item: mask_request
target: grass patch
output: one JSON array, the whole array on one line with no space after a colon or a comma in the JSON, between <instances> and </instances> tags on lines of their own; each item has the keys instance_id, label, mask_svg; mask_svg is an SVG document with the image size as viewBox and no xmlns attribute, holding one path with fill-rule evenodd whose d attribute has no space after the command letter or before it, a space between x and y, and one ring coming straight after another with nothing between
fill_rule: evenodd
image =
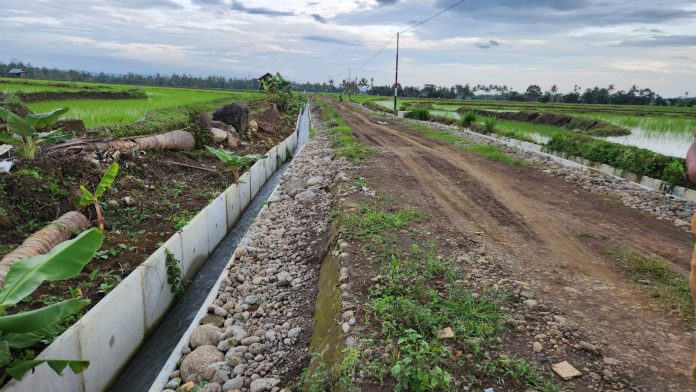
<instances>
[{"instance_id":1,"label":"grass patch","mask_svg":"<svg viewBox=\"0 0 696 392\"><path fill-rule=\"evenodd\" d=\"M607 254L623 261L622 271L644 292L667 307L674 314L691 324L694 320L694 306L690 292L688 279L679 273L672 270L665 261L656 258L652 258L631 250L619 248L610 248L605 250Z\"/></svg>"},{"instance_id":2,"label":"grass patch","mask_svg":"<svg viewBox=\"0 0 696 392\"><path fill-rule=\"evenodd\" d=\"M416 209L400 209L393 211L386 211L378 210L366 203L360 203L357 212L346 214L342 222L342 226L348 239L362 238L379 236L388 231L397 231L402 229L408 224L412 222L420 222L425 218Z\"/></svg>"},{"instance_id":3,"label":"grass patch","mask_svg":"<svg viewBox=\"0 0 696 392\"><path fill-rule=\"evenodd\" d=\"M407 127L421 133L427 137L437 139L461 149L487 158L493 160L504 162L511 165L519 166L523 163L520 159L514 158L490 144L473 144L461 137L445 131L438 131L421 124L409 124Z\"/></svg>"},{"instance_id":4,"label":"grass patch","mask_svg":"<svg viewBox=\"0 0 696 392\"><path fill-rule=\"evenodd\" d=\"M490 350L498 345L498 337L503 331L505 317L500 308L506 300L505 294L490 290L475 292L466 285L455 268L452 258L440 257L434 244L421 245L413 244L402 250L396 248L393 243L385 243L384 239L398 235L399 231L425 218L415 209L395 209L387 211L376 204L361 203L355 212L345 214L341 221L341 229L349 239L363 240L367 246L383 250L376 253L382 265L380 283L370 288L368 294L368 316L366 323L375 322L381 331L375 334L370 346L385 347L385 354L375 363L355 358L347 363L360 365L346 366L354 375L356 366L371 378L381 383L386 375L398 391L450 391L461 390L461 386L483 387L480 380L498 380L500 385L510 385L513 389L532 388L541 391L556 391L560 388L535 366L520 358L505 356L490 358ZM439 332L445 328L452 328L455 339L440 339Z\"/></svg>"},{"instance_id":5,"label":"grass patch","mask_svg":"<svg viewBox=\"0 0 696 392\"><path fill-rule=\"evenodd\" d=\"M372 157L374 153L373 149L360 143L357 138L353 135L352 130L340 116L334 107L327 102L322 100L318 105L322 108L321 117L322 121L327 121L330 125L335 124L328 130L328 134L335 136L331 143L332 147L336 149L336 157L345 157L355 162L367 160Z\"/></svg>"},{"instance_id":6,"label":"grass patch","mask_svg":"<svg viewBox=\"0 0 696 392\"><path fill-rule=\"evenodd\" d=\"M466 151L468 151L487 158L493 160L499 161L515 166L521 166L523 162L519 159L511 157L506 153L496 148L495 146L487 144L476 144L465 147Z\"/></svg>"}]
</instances>

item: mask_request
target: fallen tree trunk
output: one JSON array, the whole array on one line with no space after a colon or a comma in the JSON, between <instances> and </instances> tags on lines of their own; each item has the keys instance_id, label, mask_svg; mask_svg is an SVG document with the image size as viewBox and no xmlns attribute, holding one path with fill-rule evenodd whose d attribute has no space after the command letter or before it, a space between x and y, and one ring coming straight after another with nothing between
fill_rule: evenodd
<instances>
[{"instance_id":1,"label":"fallen tree trunk","mask_svg":"<svg viewBox=\"0 0 696 392\"><path fill-rule=\"evenodd\" d=\"M167 133L137 138L127 138L110 140L106 139L98 140L77 140L52 147L48 150L71 150L94 151L102 151L117 150L121 151L136 150L195 150L196 144L194 136L189 132L181 130L176 130Z\"/></svg>"},{"instance_id":2,"label":"fallen tree trunk","mask_svg":"<svg viewBox=\"0 0 696 392\"><path fill-rule=\"evenodd\" d=\"M75 234L85 230L90 226L90 222L87 217L81 213L76 211L72 211L63 215L29 237L18 247L13 251L3 257L0 261L0 287L2 287L10 267L17 261L44 254L60 243L69 239Z\"/></svg>"}]
</instances>

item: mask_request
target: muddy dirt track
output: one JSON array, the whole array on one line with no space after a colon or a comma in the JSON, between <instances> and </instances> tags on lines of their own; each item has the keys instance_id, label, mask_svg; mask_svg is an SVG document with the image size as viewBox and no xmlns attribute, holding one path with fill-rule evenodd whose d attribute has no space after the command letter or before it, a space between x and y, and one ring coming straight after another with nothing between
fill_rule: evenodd
<instances>
[{"instance_id":1,"label":"muddy dirt track","mask_svg":"<svg viewBox=\"0 0 696 392\"><path fill-rule=\"evenodd\" d=\"M602 355L618 359L634 376L632 382L646 390L690 390L690 360L693 341L689 327L648 298L620 273L614 261L602 252L607 246L630 249L669 260L677 271L687 274L693 240L689 234L666 222L625 207L614 201L573 186L559 178L528 166L516 167L458 150L447 144L428 138L400 125L378 123L358 108L342 102L338 110L362 143L379 147L379 154L370 165L381 165L381 187L426 200L442 219L442 227L454 228L463 236L480 235L513 266L517 277L533 283L541 294L541 299L561 309L585 335L602 342Z\"/></svg>"}]
</instances>

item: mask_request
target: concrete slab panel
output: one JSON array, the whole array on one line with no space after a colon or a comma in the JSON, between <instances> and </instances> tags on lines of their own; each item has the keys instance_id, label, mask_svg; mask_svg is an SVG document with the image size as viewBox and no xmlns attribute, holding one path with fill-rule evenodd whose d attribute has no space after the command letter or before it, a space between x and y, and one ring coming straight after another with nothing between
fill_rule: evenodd
<instances>
[{"instance_id":1,"label":"concrete slab panel","mask_svg":"<svg viewBox=\"0 0 696 392\"><path fill-rule=\"evenodd\" d=\"M264 179L263 178L265 174L264 163L261 161L257 161L250 169L251 193L250 195L252 200L255 197L259 190Z\"/></svg>"},{"instance_id":2,"label":"concrete slab panel","mask_svg":"<svg viewBox=\"0 0 696 392\"><path fill-rule=\"evenodd\" d=\"M279 165L285 162L287 158L286 143L287 142L283 141L276 147L277 151Z\"/></svg>"},{"instance_id":3,"label":"concrete slab panel","mask_svg":"<svg viewBox=\"0 0 696 392\"><path fill-rule=\"evenodd\" d=\"M136 269L80 320L80 345L82 356L91 361L89 367L84 373L84 383L86 391L103 391L118 374L120 370L127 362L144 338L144 308L142 280L143 269Z\"/></svg>"},{"instance_id":4,"label":"concrete slab panel","mask_svg":"<svg viewBox=\"0 0 696 392\"><path fill-rule=\"evenodd\" d=\"M225 197L221 194L212 201L205 209L207 215L208 245L209 252L212 252L219 243L225 236L227 232L227 217Z\"/></svg>"},{"instance_id":5,"label":"concrete slab panel","mask_svg":"<svg viewBox=\"0 0 696 392\"><path fill-rule=\"evenodd\" d=\"M176 297L171 290L171 285L167 282L168 278L166 264L166 249L164 246L159 248L142 264L137 268L142 269L142 281L144 296L145 328L147 332L156 325L164 315ZM180 259L175 259L179 261L179 268L182 268Z\"/></svg>"},{"instance_id":6,"label":"concrete slab panel","mask_svg":"<svg viewBox=\"0 0 696 392\"><path fill-rule=\"evenodd\" d=\"M182 241L183 255L182 261L183 265L182 271L185 279L192 279L207 259L209 254L207 224L207 219L205 209L196 215L180 232Z\"/></svg>"},{"instance_id":7,"label":"concrete slab panel","mask_svg":"<svg viewBox=\"0 0 696 392\"><path fill-rule=\"evenodd\" d=\"M223 195L225 199L227 219L227 230L230 231L238 219L241 213L239 196L239 192L237 184L233 184L233 185L227 188Z\"/></svg>"},{"instance_id":8,"label":"concrete slab panel","mask_svg":"<svg viewBox=\"0 0 696 392\"><path fill-rule=\"evenodd\" d=\"M248 206L250 202L251 198L251 183L250 174L248 171L243 175L241 176L238 182L238 186L240 206L240 211L243 212Z\"/></svg>"}]
</instances>

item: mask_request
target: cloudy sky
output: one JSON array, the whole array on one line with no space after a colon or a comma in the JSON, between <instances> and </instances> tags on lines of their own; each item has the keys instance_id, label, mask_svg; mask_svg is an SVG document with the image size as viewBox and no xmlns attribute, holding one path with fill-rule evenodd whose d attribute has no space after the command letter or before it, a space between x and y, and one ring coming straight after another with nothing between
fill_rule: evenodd
<instances>
[{"instance_id":1,"label":"cloudy sky","mask_svg":"<svg viewBox=\"0 0 696 392\"><path fill-rule=\"evenodd\" d=\"M17 59L37 65L114 73L188 73L196 75L257 76L266 71L278 71L296 81L322 81L347 77L347 67L353 67L353 75L375 79L375 85L393 82L395 44L394 40L371 62L361 67L396 33L452 4L457 0L129 0L29 0L12 2L4 0L0 20L0 61ZM634 84L652 88L664 96L677 96L689 91L696 95L696 3L692 0L470 0L426 24L401 36L400 82L405 85L472 83L507 84L521 91L534 82L546 89L556 82L564 92L577 84L582 87L613 84L622 89Z\"/></svg>"}]
</instances>

